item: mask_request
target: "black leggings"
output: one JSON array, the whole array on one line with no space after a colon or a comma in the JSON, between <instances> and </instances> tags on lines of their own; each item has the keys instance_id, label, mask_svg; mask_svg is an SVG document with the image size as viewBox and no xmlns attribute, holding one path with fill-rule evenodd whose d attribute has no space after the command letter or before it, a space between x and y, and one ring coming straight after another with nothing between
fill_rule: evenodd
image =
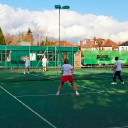
<instances>
[{"instance_id":1,"label":"black leggings","mask_svg":"<svg viewBox=\"0 0 128 128\"><path fill-rule=\"evenodd\" d=\"M115 71L113 75L113 81L116 82L116 77L117 75L119 79L122 83L123 81L120 75L121 73L121 71Z\"/></svg>"}]
</instances>

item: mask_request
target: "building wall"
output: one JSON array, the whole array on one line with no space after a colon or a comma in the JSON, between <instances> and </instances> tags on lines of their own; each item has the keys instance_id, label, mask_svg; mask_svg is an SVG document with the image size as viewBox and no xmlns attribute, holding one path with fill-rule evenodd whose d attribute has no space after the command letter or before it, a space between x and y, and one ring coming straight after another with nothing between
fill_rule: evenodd
<instances>
[{"instance_id":1,"label":"building wall","mask_svg":"<svg viewBox=\"0 0 128 128\"><path fill-rule=\"evenodd\" d=\"M128 46L119 46L119 51L128 51Z\"/></svg>"},{"instance_id":2,"label":"building wall","mask_svg":"<svg viewBox=\"0 0 128 128\"><path fill-rule=\"evenodd\" d=\"M109 51L109 50L112 51L112 47L104 47L104 50Z\"/></svg>"}]
</instances>

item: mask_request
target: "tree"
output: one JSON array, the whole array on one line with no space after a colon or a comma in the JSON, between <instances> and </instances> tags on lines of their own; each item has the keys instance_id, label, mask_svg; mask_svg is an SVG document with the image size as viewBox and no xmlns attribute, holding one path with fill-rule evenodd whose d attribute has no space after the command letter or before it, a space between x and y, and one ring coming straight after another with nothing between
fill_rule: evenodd
<instances>
[{"instance_id":1,"label":"tree","mask_svg":"<svg viewBox=\"0 0 128 128\"><path fill-rule=\"evenodd\" d=\"M96 37L93 38L93 39L95 43L95 46L97 50L103 50L105 48L103 46L104 40L100 38L96 39Z\"/></svg>"},{"instance_id":2,"label":"tree","mask_svg":"<svg viewBox=\"0 0 128 128\"><path fill-rule=\"evenodd\" d=\"M0 28L0 45L6 45L5 40L1 27Z\"/></svg>"},{"instance_id":3,"label":"tree","mask_svg":"<svg viewBox=\"0 0 128 128\"><path fill-rule=\"evenodd\" d=\"M81 51L81 57L84 57L84 51Z\"/></svg>"},{"instance_id":4,"label":"tree","mask_svg":"<svg viewBox=\"0 0 128 128\"><path fill-rule=\"evenodd\" d=\"M14 36L10 35L11 34L7 34L4 36L6 44L8 45L12 45L13 44Z\"/></svg>"},{"instance_id":5,"label":"tree","mask_svg":"<svg viewBox=\"0 0 128 128\"><path fill-rule=\"evenodd\" d=\"M34 39L35 41L37 46L40 46L41 45L42 35L42 31L37 25L34 29L34 33L33 31L34 35Z\"/></svg>"},{"instance_id":6,"label":"tree","mask_svg":"<svg viewBox=\"0 0 128 128\"><path fill-rule=\"evenodd\" d=\"M33 45L33 38L32 31L29 29L31 28L29 28L26 35L25 34L24 41L30 42L32 47Z\"/></svg>"},{"instance_id":7,"label":"tree","mask_svg":"<svg viewBox=\"0 0 128 128\"><path fill-rule=\"evenodd\" d=\"M47 36L46 39L42 41L40 45L43 46L51 46L52 42L50 39L49 40Z\"/></svg>"},{"instance_id":8,"label":"tree","mask_svg":"<svg viewBox=\"0 0 128 128\"><path fill-rule=\"evenodd\" d=\"M32 34L32 32L30 28L29 27L27 34L30 35Z\"/></svg>"}]
</instances>

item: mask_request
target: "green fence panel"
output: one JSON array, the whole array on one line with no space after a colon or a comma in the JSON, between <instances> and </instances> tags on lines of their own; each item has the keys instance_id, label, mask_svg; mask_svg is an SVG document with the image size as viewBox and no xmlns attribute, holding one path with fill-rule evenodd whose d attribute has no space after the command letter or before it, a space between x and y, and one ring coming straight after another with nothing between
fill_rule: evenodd
<instances>
[{"instance_id":1,"label":"green fence panel","mask_svg":"<svg viewBox=\"0 0 128 128\"><path fill-rule=\"evenodd\" d=\"M119 57L119 61L120 60L122 64L128 64L128 51L93 51L85 50L84 53L84 64L114 64L115 62L115 58L116 56Z\"/></svg>"},{"instance_id":2,"label":"green fence panel","mask_svg":"<svg viewBox=\"0 0 128 128\"><path fill-rule=\"evenodd\" d=\"M27 54L30 60L30 67L37 68L43 67L42 66L42 61L41 61L44 55L45 55L48 61L47 66L50 67L57 67L62 65L63 64L63 60L66 56L69 60L69 63L72 65L74 65L74 54L80 49L77 47L52 47L34 46L0 46L0 67L5 68L9 68L16 67L18 68L23 67L25 66L25 62L21 59L21 57L25 57Z\"/></svg>"}]
</instances>

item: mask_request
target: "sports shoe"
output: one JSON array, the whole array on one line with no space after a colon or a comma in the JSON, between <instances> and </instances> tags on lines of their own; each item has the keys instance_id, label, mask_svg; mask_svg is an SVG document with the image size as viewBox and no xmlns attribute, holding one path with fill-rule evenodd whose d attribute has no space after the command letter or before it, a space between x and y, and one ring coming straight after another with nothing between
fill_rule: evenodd
<instances>
[{"instance_id":1,"label":"sports shoe","mask_svg":"<svg viewBox=\"0 0 128 128\"><path fill-rule=\"evenodd\" d=\"M118 84L116 82L112 82L111 84Z\"/></svg>"},{"instance_id":2,"label":"sports shoe","mask_svg":"<svg viewBox=\"0 0 128 128\"><path fill-rule=\"evenodd\" d=\"M57 91L56 96L59 96L59 92L58 93Z\"/></svg>"},{"instance_id":3,"label":"sports shoe","mask_svg":"<svg viewBox=\"0 0 128 128\"><path fill-rule=\"evenodd\" d=\"M24 73L25 75L25 72Z\"/></svg>"},{"instance_id":4,"label":"sports shoe","mask_svg":"<svg viewBox=\"0 0 128 128\"><path fill-rule=\"evenodd\" d=\"M76 95L79 96L80 95L77 91Z\"/></svg>"},{"instance_id":5,"label":"sports shoe","mask_svg":"<svg viewBox=\"0 0 128 128\"><path fill-rule=\"evenodd\" d=\"M123 82L120 83L124 84L124 80Z\"/></svg>"},{"instance_id":6,"label":"sports shoe","mask_svg":"<svg viewBox=\"0 0 128 128\"><path fill-rule=\"evenodd\" d=\"M29 75L29 72L28 73Z\"/></svg>"}]
</instances>

